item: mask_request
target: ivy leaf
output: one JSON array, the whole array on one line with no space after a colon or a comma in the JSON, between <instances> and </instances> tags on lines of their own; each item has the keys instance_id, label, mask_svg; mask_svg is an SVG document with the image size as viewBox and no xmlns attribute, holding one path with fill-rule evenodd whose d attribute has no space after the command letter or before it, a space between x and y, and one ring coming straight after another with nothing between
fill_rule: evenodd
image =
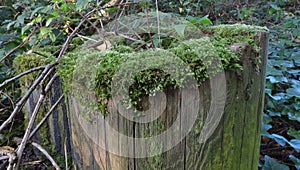
<instances>
[{"instance_id":1,"label":"ivy leaf","mask_svg":"<svg viewBox=\"0 0 300 170\"><path fill-rule=\"evenodd\" d=\"M300 169L300 159L297 158L293 155L289 155L289 158L292 160L295 165L295 166L297 169L298 170Z\"/></svg>"},{"instance_id":2,"label":"ivy leaf","mask_svg":"<svg viewBox=\"0 0 300 170\"><path fill-rule=\"evenodd\" d=\"M299 122L300 122L300 112L296 111L290 112L292 111L288 112L288 118L291 120L295 120Z\"/></svg>"},{"instance_id":3,"label":"ivy leaf","mask_svg":"<svg viewBox=\"0 0 300 170\"><path fill-rule=\"evenodd\" d=\"M18 16L16 21L18 21L16 23L20 25L23 25L24 23L25 16L21 15Z\"/></svg>"},{"instance_id":4,"label":"ivy leaf","mask_svg":"<svg viewBox=\"0 0 300 170\"><path fill-rule=\"evenodd\" d=\"M296 96L294 97L300 98L300 87L298 87L294 86L293 88L289 88L286 90L287 94L287 96L291 97Z\"/></svg>"},{"instance_id":5,"label":"ivy leaf","mask_svg":"<svg viewBox=\"0 0 300 170\"><path fill-rule=\"evenodd\" d=\"M281 117L282 113L281 112L277 112L269 110L267 110L269 115L273 117L276 116Z\"/></svg>"},{"instance_id":6,"label":"ivy leaf","mask_svg":"<svg viewBox=\"0 0 300 170\"><path fill-rule=\"evenodd\" d=\"M292 140L288 142L297 152L300 152L300 140L298 139L292 139Z\"/></svg>"},{"instance_id":7,"label":"ivy leaf","mask_svg":"<svg viewBox=\"0 0 300 170\"><path fill-rule=\"evenodd\" d=\"M266 78L272 83L287 83L288 81L288 79L284 76L267 76Z\"/></svg>"},{"instance_id":8,"label":"ivy leaf","mask_svg":"<svg viewBox=\"0 0 300 170\"><path fill-rule=\"evenodd\" d=\"M269 96L273 99L277 101L280 100L284 99L286 94L284 93L278 93L273 95L269 94L267 95Z\"/></svg>"},{"instance_id":9,"label":"ivy leaf","mask_svg":"<svg viewBox=\"0 0 300 170\"><path fill-rule=\"evenodd\" d=\"M267 155L265 155L264 160L265 160L265 164L263 165L262 170L289 170L289 167L283 164L278 163L277 161Z\"/></svg>"},{"instance_id":10,"label":"ivy leaf","mask_svg":"<svg viewBox=\"0 0 300 170\"><path fill-rule=\"evenodd\" d=\"M282 146L285 146L288 141L287 139L280 135L274 134L271 135L276 142Z\"/></svg>"},{"instance_id":11,"label":"ivy leaf","mask_svg":"<svg viewBox=\"0 0 300 170\"><path fill-rule=\"evenodd\" d=\"M272 122L272 118L267 114L263 114L263 124L267 124L271 122ZM271 125L271 127L272 127L272 126Z\"/></svg>"},{"instance_id":12,"label":"ivy leaf","mask_svg":"<svg viewBox=\"0 0 300 170\"><path fill-rule=\"evenodd\" d=\"M24 25L26 26L22 27L21 31L21 35L25 35L24 34L30 27L30 25Z\"/></svg>"},{"instance_id":13,"label":"ivy leaf","mask_svg":"<svg viewBox=\"0 0 300 170\"><path fill-rule=\"evenodd\" d=\"M269 137L270 135L267 131L272 128L272 125L263 123L262 126L262 130L261 135L264 136Z\"/></svg>"}]
</instances>

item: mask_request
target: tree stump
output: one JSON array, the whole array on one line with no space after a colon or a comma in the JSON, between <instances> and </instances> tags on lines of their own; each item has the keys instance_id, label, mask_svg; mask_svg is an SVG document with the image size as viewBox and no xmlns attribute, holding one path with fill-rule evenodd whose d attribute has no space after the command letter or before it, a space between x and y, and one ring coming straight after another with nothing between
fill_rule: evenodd
<instances>
[{"instance_id":1,"label":"tree stump","mask_svg":"<svg viewBox=\"0 0 300 170\"><path fill-rule=\"evenodd\" d=\"M240 64L244 69L240 71L233 70L218 74L211 77L196 88L168 88L162 93L158 93L154 96L146 97L142 101L143 106L151 105L156 109L148 111L150 122L137 122L138 117L131 120L126 117L131 111L116 106L113 99L107 100L107 108L110 114L104 115L96 114L88 121L84 116L85 108L76 98L69 94L66 98L66 102L53 112L48 124L53 143L58 150L62 151L63 142L65 138L70 139L70 149L73 155L73 159L78 169L101 169L105 170L146 169L205 169L209 170L220 169L231 169L235 170L246 169L257 169L259 157L260 137L264 92L268 39L268 31L258 30L254 41L258 44L259 52L255 51L254 47L244 42L238 42L230 45L228 49L240 54ZM61 83L58 78L50 94L48 107L52 106L62 92ZM31 113L40 91L37 90L27 102L27 113ZM191 113L196 112L196 117ZM91 98L96 97L91 94ZM145 145L141 145L144 141Z\"/></svg>"},{"instance_id":2,"label":"tree stump","mask_svg":"<svg viewBox=\"0 0 300 170\"><path fill-rule=\"evenodd\" d=\"M257 40L260 49L259 53L255 53L250 45L242 42L233 44L228 48L240 54L240 59L243 70L238 72L234 71L226 71L224 76L219 74L206 81L198 88L198 92L190 89L174 89L170 88L165 91L166 101L166 106L162 113L158 118L154 117L150 123L138 123L127 119L119 113L118 108L113 105L113 100L108 101L108 106L109 114L104 116L96 115L91 122L85 120L81 115L85 110L75 98L70 97L69 102L72 139L74 158L75 163L79 169L111 169L115 170L128 169L203 169L211 170L218 169L232 169L236 170L245 169L257 169L259 156L261 124L264 94L265 74L265 69L267 53L268 37L268 32L259 31ZM142 148L138 140L133 142L129 139L124 140L123 135L134 138L146 138L152 135L158 135L164 132L179 120L177 130L169 132L166 136L162 136L161 143L149 140L147 144L148 148ZM192 123L188 113L198 110L198 117ZM209 106L213 104L218 107L218 102L226 101L225 107L215 108ZM226 93L217 90L221 89L226 86ZM213 93L219 97L213 101L212 97ZM199 93L199 98L193 98L195 93ZM191 122L193 125L191 129L186 129ZM161 105L158 105L154 111L160 110ZM117 131L119 133L115 135L110 129ZM190 131L187 135L182 132L186 130ZM152 100L158 100L162 97L158 95L159 97ZM159 154L154 154L160 151L165 151ZM169 145L174 147L166 149ZM146 154L140 158L141 153ZM190 106L184 106L184 104L190 104ZM221 110L223 113L216 113ZM260 62L255 62L260 58Z\"/></svg>"}]
</instances>

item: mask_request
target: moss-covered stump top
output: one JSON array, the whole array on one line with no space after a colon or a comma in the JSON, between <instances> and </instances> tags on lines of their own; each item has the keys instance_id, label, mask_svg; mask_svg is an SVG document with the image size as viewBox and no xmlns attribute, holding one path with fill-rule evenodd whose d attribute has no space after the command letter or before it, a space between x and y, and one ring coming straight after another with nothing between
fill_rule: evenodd
<instances>
[{"instance_id":1,"label":"moss-covered stump top","mask_svg":"<svg viewBox=\"0 0 300 170\"><path fill-rule=\"evenodd\" d=\"M176 88L188 86L191 79L195 79L199 84L215 74L224 70L242 70L239 53L232 51L229 47L236 43L245 43L258 54L259 50L257 42L258 38L257 32L268 31L267 28L237 24L232 25L223 25L208 27L201 27L199 30L203 36L195 39L182 40L169 36L163 35L159 37L155 34L143 35L143 41L129 41L125 38L113 36L106 38L113 44L108 50L100 51L84 46L77 50L76 49L66 54L60 63L57 69L58 73L63 79L65 92L70 92L75 93L83 101L92 96L96 99L96 103L85 102L89 105L93 105L103 113L107 112L106 108L108 101L112 95L112 88L117 92L127 91L127 96L123 103L129 107L132 105L136 106L137 110L142 109L139 105L143 96L151 95L158 91L162 91L168 87ZM34 54L29 55L24 54L19 56L15 60L15 66L19 72L26 70L34 66L41 65L52 61L51 57L43 60L41 56ZM186 27L185 33L191 34L193 29ZM23 63L33 63L35 64L24 65ZM44 53L44 49L40 49L40 53Z\"/></svg>"}]
</instances>

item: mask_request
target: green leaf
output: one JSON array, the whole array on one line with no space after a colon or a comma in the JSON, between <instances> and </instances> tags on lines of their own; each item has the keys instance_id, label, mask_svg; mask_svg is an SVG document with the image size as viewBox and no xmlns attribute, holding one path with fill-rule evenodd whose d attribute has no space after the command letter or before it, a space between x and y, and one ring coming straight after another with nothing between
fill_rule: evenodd
<instances>
[{"instance_id":1,"label":"green leaf","mask_svg":"<svg viewBox=\"0 0 300 170\"><path fill-rule=\"evenodd\" d=\"M107 12L111 12L118 11L120 9L117 7L111 7L104 10Z\"/></svg>"},{"instance_id":2,"label":"green leaf","mask_svg":"<svg viewBox=\"0 0 300 170\"><path fill-rule=\"evenodd\" d=\"M269 115L273 117L276 116L281 117L281 114L283 113L279 112L275 112L270 110L267 110Z\"/></svg>"},{"instance_id":3,"label":"green leaf","mask_svg":"<svg viewBox=\"0 0 300 170\"><path fill-rule=\"evenodd\" d=\"M39 15L34 19L33 18L32 23L38 23L42 21L42 17L43 16Z\"/></svg>"},{"instance_id":4,"label":"green leaf","mask_svg":"<svg viewBox=\"0 0 300 170\"><path fill-rule=\"evenodd\" d=\"M284 93L277 93L273 95L269 94L267 95L269 96L273 99L277 101L279 100L283 100L284 99L286 94Z\"/></svg>"},{"instance_id":5,"label":"green leaf","mask_svg":"<svg viewBox=\"0 0 300 170\"><path fill-rule=\"evenodd\" d=\"M282 146L285 146L288 141L287 139L280 135L276 134L272 134L271 136L273 137L276 142Z\"/></svg>"},{"instance_id":6,"label":"green leaf","mask_svg":"<svg viewBox=\"0 0 300 170\"><path fill-rule=\"evenodd\" d=\"M200 23L198 24L204 24L202 25L206 24L211 25L213 24L211 20L209 18L208 20L208 15L205 16L199 19L201 20L197 21Z\"/></svg>"},{"instance_id":7,"label":"green leaf","mask_svg":"<svg viewBox=\"0 0 300 170\"><path fill-rule=\"evenodd\" d=\"M272 83L287 83L288 81L288 79L284 76L268 76L266 77L267 79L268 80Z\"/></svg>"},{"instance_id":8,"label":"green leaf","mask_svg":"<svg viewBox=\"0 0 300 170\"><path fill-rule=\"evenodd\" d=\"M47 18L46 25L47 26L49 26L52 22L54 18L49 18L48 20Z\"/></svg>"},{"instance_id":9,"label":"green leaf","mask_svg":"<svg viewBox=\"0 0 300 170\"><path fill-rule=\"evenodd\" d=\"M12 25L16 24L16 21L11 21L8 25L7 23L6 29L7 28L8 31Z\"/></svg>"},{"instance_id":10,"label":"green leaf","mask_svg":"<svg viewBox=\"0 0 300 170\"><path fill-rule=\"evenodd\" d=\"M179 36L184 37L184 32L187 25L185 24L178 24L180 25L175 25L174 27L176 31Z\"/></svg>"},{"instance_id":11,"label":"green leaf","mask_svg":"<svg viewBox=\"0 0 300 170\"><path fill-rule=\"evenodd\" d=\"M51 31L49 34L49 36L52 42L55 42L56 38L55 33L54 35Z\"/></svg>"},{"instance_id":12,"label":"green leaf","mask_svg":"<svg viewBox=\"0 0 300 170\"><path fill-rule=\"evenodd\" d=\"M88 6L89 2L93 1L91 0L78 0L76 3L76 10L80 11Z\"/></svg>"},{"instance_id":13,"label":"green leaf","mask_svg":"<svg viewBox=\"0 0 300 170\"><path fill-rule=\"evenodd\" d=\"M300 152L300 140L298 139L292 139L292 140L288 142L297 152Z\"/></svg>"},{"instance_id":14,"label":"green leaf","mask_svg":"<svg viewBox=\"0 0 300 170\"><path fill-rule=\"evenodd\" d=\"M24 22L25 16L21 15L20 14L17 18L17 20L16 20L18 24L24 24Z\"/></svg>"},{"instance_id":15,"label":"green leaf","mask_svg":"<svg viewBox=\"0 0 300 170\"><path fill-rule=\"evenodd\" d=\"M286 90L287 94L287 96L292 97L294 96L300 99L300 87L298 87L294 86L293 88L289 88Z\"/></svg>"},{"instance_id":16,"label":"green leaf","mask_svg":"<svg viewBox=\"0 0 300 170\"><path fill-rule=\"evenodd\" d=\"M155 47L159 47L159 39L155 39L154 38L153 43Z\"/></svg>"},{"instance_id":17,"label":"green leaf","mask_svg":"<svg viewBox=\"0 0 300 170\"><path fill-rule=\"evenodd\" d=\"M272 122L272 118L267 114L263 114L263 124L267 124L271 122ZM272 127L272 126L271 125L271 127Z\"/></svg>"},{"instance_id":18,"label":"green leaf","mask_svg":"<svg viewBox=\"0 0 300 170\"><path fill-rule=\"evenodd\" d=\"M297 158L293 155L289 155L289 158L292 160L295 165L295 166L297 169L298 170L300 169L300 159Z\"/></svg>"},{"instance_id":19,"label":"green leaf","mask_svg":"<svg viewBox=\"0 0 300 170\"><path fill-rule=\"evenodd\" d=\"M269 137L270 135L267 131L272 128L272 125L263 123L262 126L262 130L261 134L262 136L266 136Z\"/></svg>"},{"instance_id":20,"label":"green leaf","mask_svg":"<svg viewBox=\"0 0 300 170\"><path fill-rule=\"evenodd\" d=\"M16 36L12 34L0 34L0 43L4 41L8 41L8 40L13 38Z\"/></svg>"},{"instance_id":21,"label":"green leaf","mask_svg":"<svg viewBox=\"0 0 300 170\"><path fill-rule=\"evenodd\" d=\"M265 155L264 160L265 160L265 164L263 165L262 170L289 170L289 167L283 164L278 163L277 161L267 155Z\"/></svg>"},{"instance_id":22,"label":"green leaf","mask_svg":"<svg viewBox=\"0 0 300 170\"><path fill-rule=\"evenodd\" d=\"M288 118L291 120L295 120L299 122L300 122L300 112L298 111L292 110L287 113L288 114Z\"/></svg>"},{"instance_id":23,"label":"green leaf","mask_svg":"<svg viewBox=\"0 0 300 170\"><path fill-rule=\"evenodd\" d=\"M51 28L48 28L44 27L40 29L40 35L39 33L40 38L41 38L47 34L52 31Z\"/></svg>"},{"instance_id":24,"label":"green leaf","mask_svg":"<svg viewBox=\"0 0 300 170\"><path fill-rule=\"evenodd\" d=\"M22 27L21 31L21 35L25 35L24 34L30 27L30 25L24 25L26 26Z\"/></svg>"}]
</instances>

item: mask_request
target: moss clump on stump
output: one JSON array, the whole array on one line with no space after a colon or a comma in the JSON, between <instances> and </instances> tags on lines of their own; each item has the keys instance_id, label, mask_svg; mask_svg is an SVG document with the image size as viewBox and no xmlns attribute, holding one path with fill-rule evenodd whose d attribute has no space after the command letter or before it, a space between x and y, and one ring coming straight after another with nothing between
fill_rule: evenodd
<instances>
[{"instance_id":1,"label":"moss clump on stump","mask_svg":"<svg viewBox=\"0 0 300 170\"><path fill-rule=\"evenodd\" d=\"M266 28L241 24L236 24L232 25L223 25L208 27L203 27L199 28L203 33L204 37L197 39L192 39L179 42L175 38L171 44L168 40L168 47L164 46L163 49L156 50L154 49L139 49L138 51L124 43L127 41L119 41L118 44L105 51L99 51L92 49L86 49L74 50L66 54L60 63L57 70L59 75L63 78L65 92L68 92L74 82L73 77L76 73L76 81L80 80L89 89L93 89L98 103L88 103L100 109L103 114L107 114L107 102L112 97L111 86L115 73L119 68L119 66L128 61L134 61L133 58L143 58L147 61L146 65L151 65L157 68L167 64L168 61L159 60L160 63L154 60L146 60L150 56L156 56L159 58L164 58L166 54L174 54L173 56L182 60L192 70L194 78L198 81L199 85L209 77L214 75L223 70L242 70L239 59L239 54L232 52L229 48L232 44L241 42L249 44L258 54L258 45L255 43L257 38L257 31L267 31ZM181 76L181 80L177 81L168 74L157 69L149 69L137 73L132 79L132 83L126 103L129 108L132 105L138 108L138 104L143 96L151 95L157 91L162 91L168 87L183 87L182 82L191 75L185 76ZM54 57L50 57L44 60L38 60L42 56L34 55L28 57L24 54L15 59L15 63L32 63L32 58L36 58L36 62L34 66L46 64L51 61ZM30 69L32 65L23 66L16 64L19 73L25 70ZM134 67L142 63L136 63L132 62L132 68L128 67L122 71L126 72L130 75L130 69L134 70ZM87 76L90 72L96 70L95 77ZM207 68L209 68L214 71L209 75ZM86 96L81 96L84 102ZM216 63L216 59L220 61ZM76 88L71 89L76 91ZM180 75L180 68L178 72Z\"/></svg>"}]
</instances>

